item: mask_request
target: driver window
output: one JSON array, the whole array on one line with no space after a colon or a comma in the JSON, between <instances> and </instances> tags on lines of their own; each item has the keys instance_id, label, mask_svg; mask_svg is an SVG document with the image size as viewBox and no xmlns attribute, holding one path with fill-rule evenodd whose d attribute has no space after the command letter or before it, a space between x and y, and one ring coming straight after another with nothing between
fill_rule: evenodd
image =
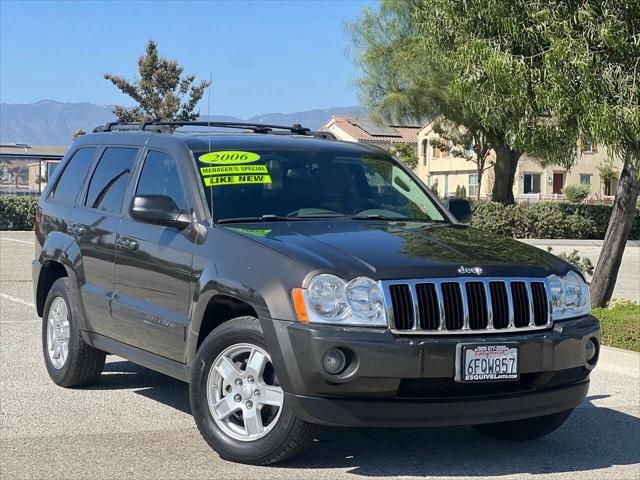
<instances>
[{"instance_id":1,"label":"driver window","mask_svg":"<svg viewBox=\"0 0 640 480\"><path fill-rule=\"evenodd\" d=\"M188 205L185 193L175 160L171 157L163 153L155 151L149 151L142 170L135 195L162 195L170 197L180 210L188 210Z\"/></svg>"}]
</instances>

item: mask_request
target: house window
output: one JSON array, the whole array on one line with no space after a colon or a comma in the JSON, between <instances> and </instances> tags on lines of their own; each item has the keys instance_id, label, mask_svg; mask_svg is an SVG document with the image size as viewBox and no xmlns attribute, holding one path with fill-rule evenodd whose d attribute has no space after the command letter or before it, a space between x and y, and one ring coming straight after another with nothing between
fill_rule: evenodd
<instances>
[{"instance_id":1,"label":"house window","mask_svg":"<svg viewBox=\"0 0 640 480\"><path fill-rule=\"evenodd\" d=\"M478 175L476 174L469 174L468 177L468 196L472 197L476 197L477 191Z\"/></svg>"},{"instance_id":2,"label":"house window","mask_svg":"<svg viewBox=\"0 0 640 480\"><path fill-rule=\"evenodd\" d=\"M585 185L591 185L591 174L580 174L580 184Z\"/></svg>"},{"instance_id":3,"label":"house window","mask_svg":"<svg viewBox=\"0 0 640 480\"><path fill-rule=\"evenodd\" d=\"M590 137L588 135L584 135L582 139L582 152L591 153L593 153L597 151L597 147L596 143L592 141Z\"/></svg>"},{"instance_id":4,"label":"house window","mask_svg":"<svg viewBox=\"0 0 640 480\"><path fill-rule=\"evenodd\" d=\"M438 157L439 151L434 144L433 146L432 144L432 153L431 157L434 159Z\"/></svg>"},{"instance_id":5,"label":"house window","mask_svg":"<svg viewBox=\"0 0 640 480\"><path fill-rule=\"evenodd\" d=\"M423 145L423 166L427 167L428 155L428 142L425 140L422 145Z\"/></svg>"},{"instance_id":6,"label":"house window","mask_svg":"<svg viewBox=\"0 0 640 480\"><path fill-rule=\"evenodd\" d=\"M523 193L526 194L537 194L541 192L541 174L536 174L530 173L532 174L524 174L524 178Z\"/></svg>"}]
</instances>

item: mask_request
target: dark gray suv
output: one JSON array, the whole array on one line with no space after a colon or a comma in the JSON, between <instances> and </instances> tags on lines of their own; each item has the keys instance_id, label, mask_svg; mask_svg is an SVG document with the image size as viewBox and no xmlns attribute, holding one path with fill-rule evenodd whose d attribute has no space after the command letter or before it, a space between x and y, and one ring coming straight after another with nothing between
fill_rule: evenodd
<instances>
[{"instance_id":1,"label":"dark gray suv","mask_svg":"<svg viewBox=\"0 0 640 480\"><path fill-rule=\"evenodd\" d=\"M330 135L301 128L246 124L215 124L219 131L192 131L210 124L149 122L135 125L109 124L77 139L43 193L36 214L36 253L32 268L37 314L43 317L43 350L47 369L54 382L63 387L87 386L99 380L107 354L114 354L189 383L191 410L204 439L224 458L254 464L276 463L300 451L313 437L317 425L352 426L430 426L471 425L483 433L503 439L528 440L555 431L585 397L599 351L599 323L591 314L587 283L572 266L541 250L465 226L472 212L466 200L451 200L446 208L420 181L382 148L333 140ZM222 129L240 129L238 133L220 133Z\"/></svg>"}]
</instances>

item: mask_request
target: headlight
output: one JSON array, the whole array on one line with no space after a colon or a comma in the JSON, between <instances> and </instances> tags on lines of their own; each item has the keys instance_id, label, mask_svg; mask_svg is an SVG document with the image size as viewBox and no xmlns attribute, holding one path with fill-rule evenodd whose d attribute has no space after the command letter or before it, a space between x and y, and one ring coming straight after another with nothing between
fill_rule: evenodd
<instances>
[{"instance_id":1,"label":"headlight","mask_svg":"<svg viewBox=\"0 0 640 480\"><path fill-rule=\"evenodd\" d=\"M328 274L321 274L313 277L307 289L295 289L293 293L294 304L299 317L302 306L295 303L304 302L303 306L309 322L356 325L377 326L386 326L387 322L383 304L383 292L378 282L366 277L358 277L347 283L337 276ZM296 290L301 294L296 296Z\"/></svg>"},{"instance_id":2,"label":"headlight","mask_svg":"<svg viewBox=\"0 0 640 480\"><path fill-rule=\"evenodd\" d=\"M560 320L567 319L589 314L591 311L588 286L581 276L574 272L570 272L562 278L552 274L548 279L551 296L552 316L553 320Z\"/></svg>"}]
</instances>

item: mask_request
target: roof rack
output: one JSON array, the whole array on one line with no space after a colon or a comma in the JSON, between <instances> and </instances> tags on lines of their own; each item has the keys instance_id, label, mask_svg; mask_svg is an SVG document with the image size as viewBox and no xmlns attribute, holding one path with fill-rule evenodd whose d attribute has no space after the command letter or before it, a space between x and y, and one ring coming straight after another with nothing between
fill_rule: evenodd
<instances>
[{"instance_id":1,"label":"roof rack","mask_svg":"<svg viewBox=\"0 0 640 480\"><path fill-rule=\"evenodd\" d=\"M335 139L335 136L329 132L314 131L299 124L294 124L290 126L245 122L193 121L165 121L153 120L155 121L135 122L109 122L102 126L98 126L94 128L93 132L129 131L148 131L158 133L172 133L177 128L186 126L228 128L244 130L248 130L254 133L269 134L292 134L313 136L318 138L331 139Z\"/></svg>"}]
</instances>

